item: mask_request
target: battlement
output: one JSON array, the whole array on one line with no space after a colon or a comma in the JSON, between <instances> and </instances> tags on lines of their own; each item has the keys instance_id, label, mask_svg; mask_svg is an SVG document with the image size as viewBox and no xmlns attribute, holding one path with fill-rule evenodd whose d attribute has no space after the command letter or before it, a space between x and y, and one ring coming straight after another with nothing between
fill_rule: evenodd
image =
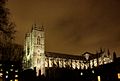
<instances>
[{"instance_id":1,"label":"battlement","mask_svg":"<svg viewBox=\"0 0 120 81\"><path fill-rule=\"evenodd\" d=\"M43 31L44 31L44 29L43 25L39 26L35 24L34 23L31 30Z\"/></svg>"}]
</instances>

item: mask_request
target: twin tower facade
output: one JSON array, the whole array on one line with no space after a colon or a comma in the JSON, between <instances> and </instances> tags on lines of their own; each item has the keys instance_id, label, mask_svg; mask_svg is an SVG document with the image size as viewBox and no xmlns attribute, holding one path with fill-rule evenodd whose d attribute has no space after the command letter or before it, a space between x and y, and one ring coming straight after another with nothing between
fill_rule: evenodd
<instances>
[{"instance_id":1,"label":"twin tower facade","mask_svg":"<svg viewBox=\"0 0 120 81\"><path fill-rule=\"evenodd\" d=\"M39 74L41 75L45 75L45 69L47 68L51 68L55 67L64 68L77 69L84 70L91 69L95 67L97 67L101 65L113 62L113 56L110 54L109 49L106 53L105 50L99 49L101 50L95 53L97 54L91 54L93 53L86 52L80 56L69 55L67 54L63 54L51 52L46 52L45 49L45 37L44 33L45 34L43 26L40 26L40 27L35 24L32 27L31 32L26 34L24 44L24 50L25 54L23 60L23 69L35 69L38 76Z\"/></svg>"},{"instance_id":2,"label":"twin tower facade","mask_svg":"<svg viewBox=\"0 0 120 81\"><path fill-rule=\"evenodd\" d=\"M26 69L32 69L36 68L37 76L39 73L39 71L41 71L41 75L45 75L45 49L44 45L45 47L44 43L45 44L44 40L45 40L44 34L44 30L43 26L39 27L35 24L34 24L31 30L31 32L26 34L25 39L24 50L25 54L23 60L23 68Z\"/></svg>"}]
</instances>

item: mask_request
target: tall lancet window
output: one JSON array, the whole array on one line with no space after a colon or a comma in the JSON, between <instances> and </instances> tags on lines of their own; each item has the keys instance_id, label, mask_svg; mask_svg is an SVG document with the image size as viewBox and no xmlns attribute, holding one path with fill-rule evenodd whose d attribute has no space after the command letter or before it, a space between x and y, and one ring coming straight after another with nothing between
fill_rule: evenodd
<instances>
[{"instance_id":1,"label":"tall lancet window","mask_svg":"<svg viewBox=\"0 0 120 81\"><path fill-rule=\"evenodd\" d=\"M27 55L29 55L30 49L28 46L27 51Z\"/></svg>"},{"instance_id":2,"label":"tall lancet window","mask_svg":"<svg viewBox=\"0 0 120 81\"><path fill-rule=\"evenodd\" d=\"M40 45L40 36L38 36L37 39L37 44Z\"/></svg>"}]
</instances>

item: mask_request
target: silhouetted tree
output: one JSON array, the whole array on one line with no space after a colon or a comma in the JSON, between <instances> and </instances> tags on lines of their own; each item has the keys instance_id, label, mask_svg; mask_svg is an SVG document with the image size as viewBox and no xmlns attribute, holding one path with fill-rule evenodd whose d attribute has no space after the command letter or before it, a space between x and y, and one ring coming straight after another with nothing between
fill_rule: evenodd
<instances>
[{"instance_id":1,"label":"silhouetted tree","mask_svg":"<svg viewBox=\"0 0 120 81\"><path fill-rule=\"evenodd\" d=\"M15 26L16 25L12 22L10 18L10 14L9 10L6 6L6 4L7 0L0 0L0 30L2 34L0 34L4 36L2 36L3 38L1 39L5 40L2 42L6 43L11 42L12 39L14 39L15 28L14 30Z\"/></svg>"},{"instance_id":2,"label":"silhouetted tree","mask_svg":"<svg viewBox=\"0 0 120 81\"><path fill-rule=\"evenodd\" d=\"M10 55L12 51L11 50L12 47L13 49L12 44L13 46L12 42L15 37L16 36L14 36L16 31L15 30L15 26L14 22L12 22L10 18L10 14L9 10L6 6L7 0L0 0L0 60L4 60L2 59L7 60L9 59L11 55Z\"/></svg>"}]
</instances>

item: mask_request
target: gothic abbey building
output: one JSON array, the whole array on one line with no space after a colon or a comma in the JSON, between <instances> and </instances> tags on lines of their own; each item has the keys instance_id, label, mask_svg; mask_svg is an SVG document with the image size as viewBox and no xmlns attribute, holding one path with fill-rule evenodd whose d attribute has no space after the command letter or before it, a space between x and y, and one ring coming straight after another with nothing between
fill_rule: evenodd
<instances>
[{"instance_id":1,"label":"gothic abbey building","mask_svg":"<svg viewBox=\"0 0 120 81\"><path fill-rule=\"evenodd\" d=\"M65 54L56 53L52 52L46 52L45 49L45 37L44 32L45 34L43 26L40 27L35 24L32 28L30 33L27 33L25 37L25 41L24 48L25 54L23 60L23 69L36 69L36 71L37 75L42 74L40 75L45 75L46 73L46 68L50 68L54 67L63 68L78 69L83 70L91 69L95 67L97 67L101 65L106 64L113 62L113 55L110 54L109 49L106 53L105 50L100 49L100 51L94 54L87 52L86 52L80 56L71 55Z\"/></svg>"}]
</instances>

